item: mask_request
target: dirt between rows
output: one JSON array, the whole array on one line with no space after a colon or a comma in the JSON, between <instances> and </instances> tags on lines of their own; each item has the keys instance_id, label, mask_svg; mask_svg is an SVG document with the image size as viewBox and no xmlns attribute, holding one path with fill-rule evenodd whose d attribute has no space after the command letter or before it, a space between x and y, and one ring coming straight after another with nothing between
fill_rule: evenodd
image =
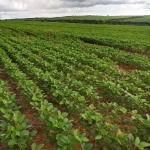
<instances>
[{"instance_id":1,"label":"dirt between rows","mask_svg":"<svg viewBox=\"0 0 150 150\"><path fill-rule=\"evenodd\" d=\"M123 73L126 73L132 70L135 70L135 68L133 68L133 67L122 64L119 64L118 66L118 70Z\"/></svg>"},{"instance_id":2,"label":"dirt between rows","mask_svg":"<svg viewBox=\"0 0 150 150\"><path fill-rule=\"evenodd\" d=\"M20 109L21 113L25 115L25 119L27 120L29 125L32 125L30 129L29 129L30 131L37 130L37 134L33 137L33 143L37 144L35 145L44 144L44 147L47 150L51 150L53 145L52 143L43 144L45 143L46 139L46 137L44 133L44 129L40 128L42 127L42 123L39 119L35 117L35 113L36 113L34 110L30 109L30 108L27 104L22 101L22 98L19 91L16 89L14 84L7 74L4 72L3 72L0 74L0 78L7 83L6 84L6 85L12 93L16 95L16 103L17 105L23 107ZM28 143L28 146L27 150L31 150L31 143ZM4 150L3 149L4 145L3 147L0 142L1 147L0 148L0 150ZM2 147L2 149L1 148Z\"/></svg>"}]
</instances>

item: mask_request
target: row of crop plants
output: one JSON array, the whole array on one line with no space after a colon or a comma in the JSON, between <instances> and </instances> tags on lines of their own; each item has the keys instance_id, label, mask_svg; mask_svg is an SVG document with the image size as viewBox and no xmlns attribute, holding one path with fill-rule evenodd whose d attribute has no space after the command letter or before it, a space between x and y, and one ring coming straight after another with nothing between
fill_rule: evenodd
<instances>
[{"instance_id":1,"label":"row of crop plants","mask_svg":"<svg viewBox=\"0 0 150 150\"><path fill-rule=\"evenodd\" d=\"M149 34L148 27L143 27L123 26L119 26L115 27L115 26L100 25L94 26L70 24L54 23L43 24L45 26L41 26L42 23L34 24L27 24L27 26L26 23L22 25L18 24L18 26L11 26L7 25L10 29L18 32L19 30L21 33L25 33L37 36L38 35L45 35L44 33L48 32L50 29L50 32L54 33L71 37L75 37L79 38L84 41L89 43L96 44L104 45L113 47L126 50L128 51L129 50L133 52L137 52L140 53L144 51L149 53L150 48L149 39ZM24 25L25 26L27 27L25 29ZM95 29L92 28L94 27Z\"/></svg>"},{"instance_id":2,"label":"row of crop plants","mask_svg":"<svg viewBox=\"0 0 150 150\"><path fill-rule=\"evenodd\" d=\"M93 115L92 119L94 116L98 116L96 118L100 118L101 114L97 113L96 114L95 108L90 105L90 106L85 109L86 111L84 112L88 113L89 110L90 113L88 114L92 114L91 110L95 110L93 111ZM16 56L17 54L11 47L6 47L6 44L5 46L5 50L8 48L9 49L10 48L12 49L8 52L12 54L11 55L12 58L13 56L14 61L16 58L20 59L18 58L22 56L20 55L17 56L19 57ZM34 68L34 66L32 65L24 59L22 57L23 61L22 63L21 61L21 66L27 64L25 67L25 71L27 68L26 67L30 65L31 65L32 68ZM81 114L83 120L85 121L87 119L84 114ZM96 138L98 140L102 138L101 136L97 135ZM115 126L113 131L117 130L117 127L116 129ZM108 132L107 135L106 132L104 132L104 136L106 133L107 136ZM89 118L89 119L91 123L91 118ZM115 108L115 106L117 105L113 104ZM105 141L106 140L105 142L107 142L106 137ZM31 69L31 68L29 69L30 71ZM36 70L39 71L39 70L40 69ZM110 107L112 107L111 104ZM124 110L120 111L123 112L123 111ZM101 124L100 128L102 126ZM138 138L135 139L138 140ZM14 55L12 55L13 54L14 52ZM99 119L97 120L100 121ZM85 126L87 123L86 121L86 123ZM49 73L48 75L50 75ZM14 56L15 55L15 58ZM136 113L134 115L137 113L133 112ZM119 133L120 135L120 132ZM126 137L127 139L127 136Z\"/></svg>"},{"instance_id":3,"label":"row of crop plants","mask_svg":"<svg viewBox=\"0 0 150 150\"><path fill-rule=\"evenodd\" d=\"M102 114L98 113L94 106L92 105L91 105L88 107L81 113L80 114L82 118L81 117L82 124L85 124L85 127L90 127L88 130L90 135L96 135L95 138L97 145L99 145L103 140L105 143L105 149L108 148L113 148L112 146L114 145L116 149L116 146L121 148L118 144L122 145L123 148L124 147L132 148L133 144L134 146L135 147L140 147L138 148L142 149L142 147L148 146L148 143L144 142L140 142L139 136L135 138L131 133L129 134L122 134L122 133L118 128L118 126L107 122L108 116L105 118L103 118ZM64 147L62 146L67 147L68 144L73 144L68 142L71 137L58 134L60 135L60 142L57 142L58 145ZM114 116L111 116L116 118L117 112L119 116L122 113L126 113L126 110L123 111L121 106L119 110L118 111L118 107L114 107L118 105L112 103L105 106L106 107L112 107L116 108L116 111ZM44 100L44 103L41 108L45 113L42 115L40 114L40 117L45 123L49 120L50 122L50 119L46 120L46 114L48 113L45 105L47 104L48 105L50 103L46 103ZM40 111L40 109L36 107L38 107L37 101L40 101L39 100L36 93L32 99L37 102L31 102L29 103L38 110L38 113L40 113ZM82 135L80 140L77 137L79 137L79 130L75 130L74 137L75 135L78 136L74 138L76 138L80 141L81 140L83 143L82 138L84 141L88 141L88 139L82 136L85 136L83 135ZM137 113L133 111L132 114L134 116L139 116ZM95 127L94 131L91 132L91 124L94 128ZM135 119L135 123L138 119L137 118L133 118L133 122ZM52 130L52 126L50 130L50 129L46 132L50 131L49 132ZM48 111L52 111L50 107L48 110ZM66 142L63 138L62 140L62 135L66 140ZM85 146L82 142L82 146L84 147ZM57 140L59 140L58 136L57 135ZM12 68L12 62L11 64L11 70ZM144 121L144 120L142 117L142 121ZM52 123L56 124L56 122L54 122ZM87 146L91 147L91 145L89 145ZM62 115L60 115L61 117L62 120ZM53 130L52 134L55 131ZM4 60L4 56L3 54L3 58ZM117 133L117 135L113 135ZM22 84L20 85L25 85L23 84ZM32 87L31 84L30 87ZM15 73L16 75L16 70ZM39 97L39 92L38 95ZM62 128L62 123L61 126ZM55 130L56 133L56 128ZM60 134L60 129L59 132Z\"/></svg>"},{"instance_id":4,"label":"row of crop plants","mask_svg":"<svg viewBox=\"0 0 150 150\"><path fill-rule=\"evenodd\" d=\"M64 67L65 69L65 67L62 61L60 60L61 61L57 61L59 60L54 58L54 53L50 55L52 56L50 57L47 52L46 55L44 56L48 57L48 55L52 62L53 61L54 63L54 59L55 59L57 63L62 64L63 64L61 68L61 71ZM55 78L57 76L59 76L59 72L58 71L56 72L55 70L54 74ZM136 79L138 80L134 80L138 83L135 84L138 86L139 83L141 83L140 80ZM28 58L28 54L27 52L27 51L24 50L24 55L27 55ZM111 70L108 65L106 66L104 66L106 67L102 69L105 70L105 68L108 68ZM43 64L43 66L40 67L44 67L44 63L45 64L47 64L48 67L48 63L45 61ZM37 62L39 66L40 63L38 63L39 60L40 59L36 60L36 64ZM136 87L134 91L133 89L133 93L137 90ZM144 87L142 88L144 88L145 84L144 84L140 86ZM45 53L46 52L42 53L40 54L43 55L45 54ZM31 54L30 52L29 55L30 55L29 58L31 58ZM58 58L58 53L56 53L57 55ZM45 65L45 69L47 68ZM149 95L148 91L147 94ZM49 52L52 53L52 52L53 51ZM131 79L133 78L134 79L132 76ZM117 81L120 82L120 81L121 80ZM141 90L137 91L140 92L140 91ZM75 62L74 60L73 63ZM132 89L132 84L131 87ZM53 55L53 59L52 57ZM72 56L71 58L73 58ZM64 56L65 58L65 55ZM53 65L52 66L53 68ZM131 90L130 91L131 93Z\"/></svg>"},{"instance_id":5,"label":"row of crop plants","mask_svg":"<svg viewBox=\"0 0 150 150\"><path fill-rule=\"evenodd\" d=\"M65 149L71 149L72 146L77 144L80 143L82 148L85 149L89 149L89 145L91 148L91 145L84 143L89 141L88 140L85 135L86 134L80 134L79 130L77 129L73 130L71 120L67 119L68 113L62 112L53 106L53 104L48 102L44 97L41 90L40 90L32 80L29 80L25 74L19 70L17 65L11 62L11 61L4 51L1 48L0 53L1 53L0 58L5 70L14 81L17 87L21 92L22 96L28 101L33 109L37 110L37 111L39 118L43 121L43 125L46 129L45 134L47 135L47 139L51 141L52 139L57 142L57 146L58 146Z\"/></svg>"},{"instance_id":6,"label":"row of crop plants","mask_svg":"<svg viewBox=\"0 0 150 150\"><path fill-rule=\"evenodd\" d=\"M28 148L31 144L33 145L29 147L33 150L40 150L43 146L43 144L36 146L36 144L30 141L33 141L33 137L36 133L37 131L35 130L31 131L30 129L31 125L29 125L27 120L26 120L24 115L20 112L20 108L22 107L16 105L15 94L14 94L7 88L6 83L2 80L0 78L0 116L1 114L0 121L0 135L1 143L5 144L3 147L11 149L18 149L22 150Z\"/></svg>"},{"instance_id":7,"label":"row of crop plants","mask_svg":"<svg viewBox=\"0 0 150 150\"><path fill-rule=\"evenodd\" d=\"M59 76L59 72L56 72L55 70L54 74L55 78L57 76ZM136 89L136 87L134 91L133 89L133 93L137 90L138 90L139 91L137 92L142 92L143 94L144 90L143 93L141 89L138 89L140 90ZM139 85L137 84L141 83L140 80L136 80L138 81L134 80L138 83L135 84ZM146 86L144 85L143 83L142 87ZM27 52L28 51L24 51L26 54ZM149 92L146 93L149 95ZM132 88L133 88L132 84L131 87ZM38 61L39 60L35 61L38 62ZM30 55L31 57L31 52ZM46 63L48 64L47 61ZM28 55L29 54L27 54L27 55ZM62 61L61 62L62 64ZM44 65L44 64L43 63L43 65ZM62 69L63 69L63 68L62 67ZM62 73L62 75L63 75L63 74ZM132 77L131 78L132 80ZM68 77L68 79L69 79L69 78ZM120 82L120 81L119 80L119 82ZM128 85L129 85L129 84L128 83ZM112 84L112 86L113 86L113 85ZM130 91L131 93L131 90Z\"/></svg>"}]
</instances>

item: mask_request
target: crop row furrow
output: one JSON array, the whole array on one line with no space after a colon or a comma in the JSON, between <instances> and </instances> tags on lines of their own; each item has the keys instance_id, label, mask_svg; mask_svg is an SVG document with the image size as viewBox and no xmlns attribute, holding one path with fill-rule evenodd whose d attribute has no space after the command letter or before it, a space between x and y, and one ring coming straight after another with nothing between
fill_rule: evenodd
<instances>
[{"instance_id":1,"label":"crop row furrow","mask_svg":"<svg viewBox=\"0 0 150 150\"><path fill-rule=\"evenodd\" d=\"M43 101L41 100L42 96L40 93L40 90L34 88L34 92L30 95L33 97L29 97L29 91L28 94L28 98L32 99L35 102L30 102L30 104L38 111L40 118L47 124L45 125L49 127L47 133L48 131L47 135L49 138L49 133L53 134L53 138L55 137L57 140L57 144L62 147L68 147L74 143L72 143L75 139L79 141L80 141L81 145L85 148L85 143L83 143L88 141L88 140L85 136L85 134L80 134L79 130L75 130L74 132L69 132L71 128L71 124L68 119L64 119L67 114L66 113L62 113L62 115L60 111L57 112L57 108L53 109L53 106L45 100ZM93 105L91 105L83 111L80 115L81 115L81 120L82 124L84 124L88 123L86 127L89 134L95 137L96 143L95 147L99 144L103 143L105 144L105 148L112 148L112 142L113 144L114 142L113 147L115 146L116 147L119 143L119 147L132 147L132 146L137 139L138 137L134 141L130 141L130 136L134 137L131 133L123 136L123 134L115 124L109 123L108 124L107 118L108 120L108 116L103 118L103 116L99 113L97 113L97 111ZM28 88L31 87L33 88L33 82L24 78L26 80L23 80L23 76L20 74L24 75L21 72L17 71L16 65L9 61L11 60L6 60L4 53L3 54L1 50L1 60L5 68L8 73L10 73L12 78L17 81L19 76L19 85L21 89L27 89L23 87L28 84ZM115 118L117 114L120 116L120 112L122 114L126 113L126 110L121 107L119 107L115 104L111 104L109 107L112 105L115 107L116 105L116 114L114 109L114 116ZM59 124L56 120L56 116L55 117L55 121L51 119L53 115L54 118L54 113L55 111L55 115L59 116L59 122L61 118L64 122L64 123ZM125 146L123 143L121 143L117 142L121 140L119 134L122 138L127 141ZM87 144L89 145L86 145L86 149L91 148L92 145ZM90 133L91 126L91 122L93 127ZM50 112L50 118L48 117ZM63 138L67 139L67 144L65 139ZM135 148L138 145L134 145ZM117 130L119 132L116 134ZM56 131L58 133L55 135ZM13 73L14 70L15 76ZM90 124L90 128L88 128L89 126ZM75 133L72 135L71 133ZM22 80L20 80L21 78L22 77ZM17 75L18 72L18 77ZM20 81L25 81L23 82Z\"/></svg>"},{"instance_id":2,"label":"crop row furrow","mask_svg":"<svg viewBox=\"0 0 150 150\"><path fill-rule=\"evenodd\" d=\"M20 89L21 93L35 110L37 110L38 115L44 124L43 125L46 129L45 133L46 133L48 139L51 141L52 139L56 141L58 146L61 147L65 147L70 148L74 145L80 143L83 149L88 144L84 143L88 141L88 140L85 136L85 134L81 134L78 129L74 130L72 128L73 124L72 126L71 120L68 120L67 116L69 115L68 114L64 112L63 113L53 106L53 104L48 102L44 97L41 90L30 80L28 80L25 74L20 71L19 70L16 64L12 63L3 50L1 48L0 53L1 53L0 58L5 70L9 74L16 84L16 86ZM67 142L65 139L65 142L63 138L67 139Z\"/></svg>"},{"instance_id":3,"label":"crop row furrow","mask_svg":"<svg viewBox=\"0 0 150 150\"><path fill-rule=\"evenodd\" d=\"M31 140L32 140L37 131L36 130L30 131L31 124L30 126L25 118L25 114L24 116L20 111L20 107L16 105L15 94L11 93L7 87L6 88L6 83L2 80L0 78L0 113L1 115L0 120L1 118L0 125L0 137L1 141L7 145L7 148L14 148L26 150L24 149L29 148L29 142L31 145Z\"/></svg>"},{"instance_id":4,"label":"crop row furrow","mask_svg":"<svg viewBox=\"0 0 150 150\"><path fill-rule=\"evenodd\" d=\"M128 95L129 99L129 101L133 99L134 99L134 102L132 103L136 102L134 103L139 102L140 102L140 96L139 98L136 94L136 96L133 95L133 96L129 93L127 91L123 91L123 88L122 90L121 88L122 91L119 90L120 88L119 84L116 88L115 87L115 84L114 83L109 81L105 81L105 83L103 83L103 88L108 88L107 87L108 85L110 89L110 86L113 90L114 88L117 90L118 90L119 94L118 92L117 95L118 93L118 97L116 94L115 98L120 97L121 94L122 96L122 92L125 92L125 95ZM143 93L143 98L147 98L146 97L145 91L144 93L143 91L139 89L139 92ZM125 83L123 84L128 84L128 87L130 85L133 90L134 86L129 84L130 83ZM141 101L143 104L146 102L146 99L142 100ZM136 87L133 92L137 90ZM110 96L112 96L115 94L112 95L111 93ZM146 93L149 95L149 92ZM138 103L137 103L138 105L140 104ZM140 106L143 107L143 106L144 105ZM104 89L106 90L108 89ZM125 97L126 99L126 96Z\"/></svg>"}]
</instances>

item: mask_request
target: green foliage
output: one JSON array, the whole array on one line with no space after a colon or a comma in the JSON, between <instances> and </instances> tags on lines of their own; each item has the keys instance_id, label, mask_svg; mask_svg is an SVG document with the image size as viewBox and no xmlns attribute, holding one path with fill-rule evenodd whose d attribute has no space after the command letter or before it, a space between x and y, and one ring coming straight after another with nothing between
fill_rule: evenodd
<instances>
[{"instance_id":1,"label":"green foliage","mask_svg":"<svg viewBox=\"0 0 150 150\"><path fill-rule=\"evenodd\" d=\"M26 149L27 147L27 142L29 142L36 133L38 131L33 130L32 132L28 131L31 126L27 124L27 121L25 120L25 116L21 114L20 110L19 112L20 107L17 107L15 103L15 95L10 92L5 86L5 84L1 79L0 81L0 116L1 114L0 120L1 118L0 125L0 138L2 142L8 145L7 147L10 148Z\"/></svg>"},{"instance_id":2,"label":"green foliage","mask_svg":"<svg viewBox=\"0 0 150 150\"><path fill-rule=\"evenodd\" d=\"M148 52L149 43L148 32L147 28L141 28L136 27L139 31L137 35L134 34L136 30L132 27L112 27L116 32L110 32L111 26L98 26L78 25L79 29L73 24L73 26L64 24L59 28L60 24L51 23L49 27L55 31L46 33L47 27L40 28L37 23L37 27L33 24L24 28L25 23L21 26L10 26L8 22L3 32L0 32L1 37L0 54L0 60L2 67L2 71L5 71L13 81L16 88L20 93L23 99L31 108L35 110L45 132L47 142L55 143L53 149L61 149L65 150L74 148L74 146L80 146L83 150L98 149L130 149L128 150L149 148L150 138L150 117L148 113L150 106L149 98L150 96L150 75L149 71L150 61L148 57L139 55L142 51ZM0 95L1 133L0 137L2 142L7 144L9 148L18 148L25 149L32 138L36 133L36 131L29 131L30 127L19 110L21 108L16 106L14 101L15 95L11 94L4 86L2 81L0 91ZM124 73L118 70L120 64L128 65L138 70L131 71ZM45 143L38 145L33 143L30 149L37 150L43 149ZM135 53L125 53L130 47L132 52L136 50L139 54ZM94 45L94 44L101 44L106 46ZM132 32L125 32L127 30Z\"/></svg>"}]
</instances>

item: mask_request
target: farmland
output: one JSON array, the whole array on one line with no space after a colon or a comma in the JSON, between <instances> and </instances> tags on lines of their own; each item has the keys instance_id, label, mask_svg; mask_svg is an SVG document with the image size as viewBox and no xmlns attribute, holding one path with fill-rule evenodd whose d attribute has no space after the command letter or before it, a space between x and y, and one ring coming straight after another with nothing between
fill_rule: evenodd
<instances>
[{"instance_id":1,"label":"farmland","mask_svg":"<svg viewBox=\"0 0 150 150\"><path fill-rule=\"evenodd\" d=\"M90 24L101 24L118 25L129 25L146 26L150 26L150 17L149 15L139 16L96 16L88 15L86 16L66 16L62 17L46 18L30 18L22 19L20 20L33 21L50 22L60 22L73 23Z\"/></svg>"},{"instance_id":2,"label":"farmland","mask_svg":"<svg viewBox=\"0 0 150 150\"><path fill-rule=\"evenodd\" d=\"M127 19L131 16L92 16L89 15L85 16L71 16L61 17L57 17L51 18L55 20L56 19L67 19L65 20L69 19L73 20L74 19L81 20L85 20L83 19L88 20L103 20L118 19L123 19L121 18L126 19Z\"/></svg>"},{"instance_id":3,"label":"farmland","mask_svg":"<svg viewBox=\"0 0 150 150\"><path fill-rule=\"evenodd\" d=\"M127 18L125 21L138 22L150 22L150 16L146 16L144 17L131 19L128 20Z\"/></svg>"},{"instance_id":4,"label":"farmland","mask_svg":"<svg viewBox=\"0 0 150 150\"><path fill-rule=\"evenodd\" d=\"M53 20L57 19L55 20L97 20L108 21L113 20L124 21L139 22L150 22L150 16L92 16L88 15L90 16L86 15L88 16L72 16L60 17L48 18L52 20Z\"/></svg>"},{"instance_id":5,"label":"farmland","mask_svg":"<svg viewBox=\"0 0 150 150\"><path fill-rule=\"evenodd\" d=\"M39 150L43 149L50 150L117 150L134 150L138 149L143 150L148 150L150 145L150 41L150 31L148 26L143 27L135 26L91 25L85 24L54 23L26 21L1 21L0 24L0 117L0 149L25 150Z\"/></svg>"}]
</instances>

